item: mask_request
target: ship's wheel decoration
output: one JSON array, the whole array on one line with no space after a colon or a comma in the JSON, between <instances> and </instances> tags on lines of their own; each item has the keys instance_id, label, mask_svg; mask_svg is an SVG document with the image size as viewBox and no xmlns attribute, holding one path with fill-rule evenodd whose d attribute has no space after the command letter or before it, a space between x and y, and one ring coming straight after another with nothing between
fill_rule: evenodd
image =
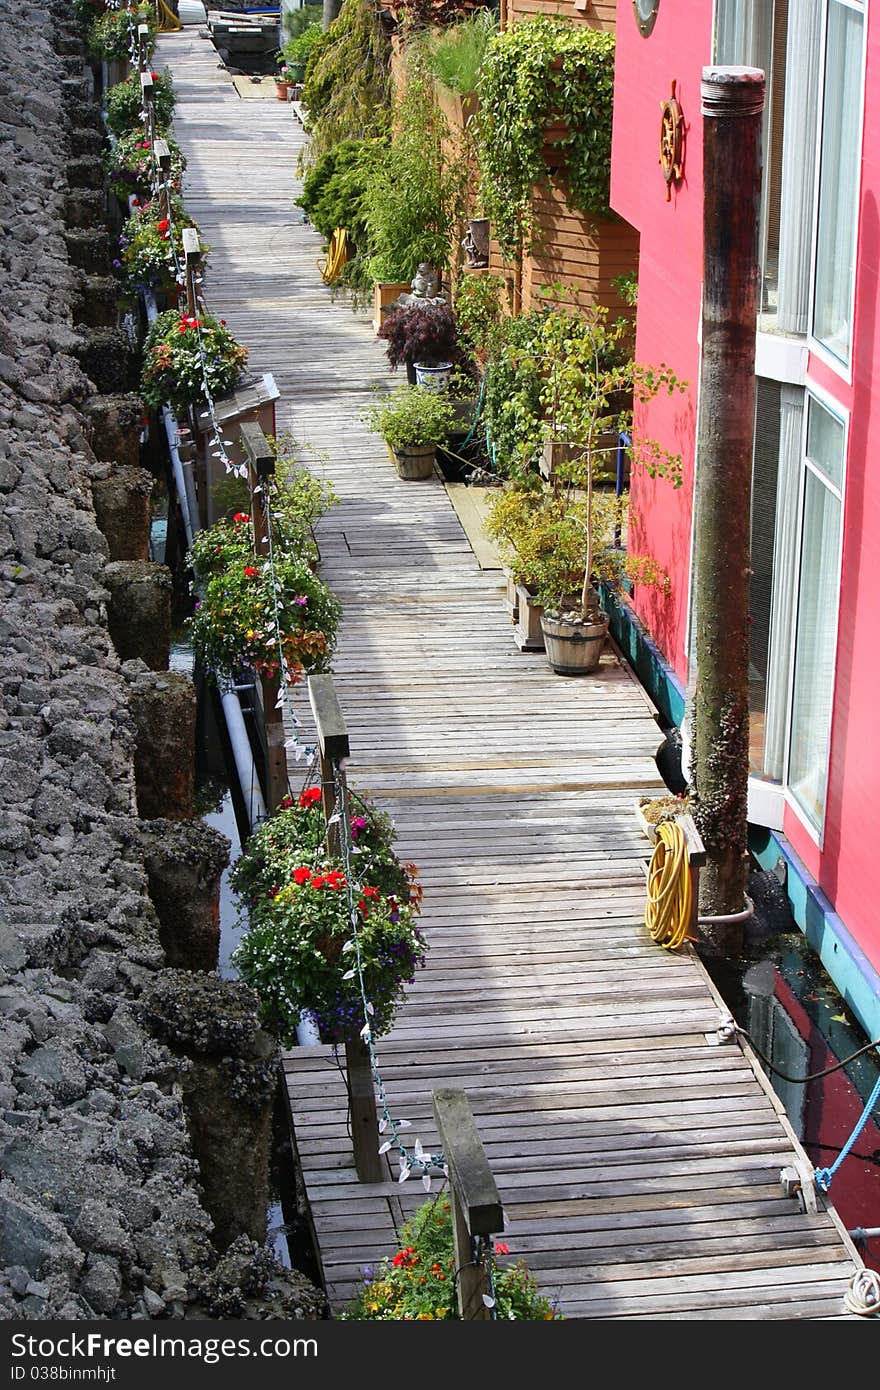
<instances>
[{"instance_id":1,"label":"ship's wheel decoration","mask_svg":"<svg viewBox=\"0 0 880 1390\"><path fill-rule=\"evenodd\" d=\"M672 183L678 184L682 180L684 169L684 119L681 106L676 96L677 81L672 80L670 97L661 103L660 154L659 160L666 185L666 200L670 202Z\"/></svg>"}]
</instances>

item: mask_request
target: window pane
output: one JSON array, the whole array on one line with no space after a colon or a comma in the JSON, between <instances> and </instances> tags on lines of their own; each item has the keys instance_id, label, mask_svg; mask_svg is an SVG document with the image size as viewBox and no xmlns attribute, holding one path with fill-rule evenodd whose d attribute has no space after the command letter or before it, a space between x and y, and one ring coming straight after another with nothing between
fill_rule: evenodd
<instances>
[{"instance_id":1,"label":"window pane","mask_svg":"<svg viewBox=\"0 0 880 1390\"><path fill-rule=\"evenodd\" d=\"M839 593L839 550L841 523L841 502L810 469L806 471L805 482L791 732L788 781L791 791L810 820L821 829L829 753L836 624Z\"/></svg>"},{"instance_id":2,"label":"window pane","mask_svg":"<svg viewBox=\"0 0 880 1390\"><path fill-rule=\"evenodd\" d=\"M813 335L842 361L849 362L852 333L851 320L857 202L857 184L860 161L859 120L861 96L862 14L834 0L829 0L825 56L825 80L821 132L820 180Z\"/></svg>"},{"instance_id":3,"label":"window pane","mask_svg":"<svg viewBox=\"0 0 880 1390\"><path fill-rule=\"evenodd\" d=\"M844 425L815 401L811 399L809 403L807 454L811 461L824 472L835 487L842 489L843 470Z\"/></svg>"}]
</instances>

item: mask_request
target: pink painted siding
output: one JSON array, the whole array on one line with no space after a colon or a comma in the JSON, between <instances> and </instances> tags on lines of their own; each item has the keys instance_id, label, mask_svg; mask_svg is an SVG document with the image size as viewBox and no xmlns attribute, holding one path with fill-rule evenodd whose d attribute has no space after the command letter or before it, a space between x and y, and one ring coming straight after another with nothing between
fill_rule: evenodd
<instances>
[{"instance_id":1,"label":"pink painted siding","mask_svg":"<svg viewBox=\"0 0 880 1390\"><path fill-rule=\"evenodd\" d=\"M652 555L671 575L669 598L647 588L635 595L635 608L678 675L685 678L694 440L696 427L702 246L700 75L712 56L712 5L705 0L662 0L653 34L645 41L637 31L630 0L619 0L611 204L640 232L640 292L636 356L645 363L665 362L690 383L687 397L652 402L641 411L636 427L684 456L684 486L678 491L635 474L632 487L632 549ZM876 728L880 681L880 586L877 556L880 543L880 470L876 458L880 434L880 6L868 6L867 66L852 386L812 354L807 379L851 414L846 471L842 580L831 753L824 839L821 849L792 809L786 809L784 832L874 966L880 971L880 862L870 829L880 793L880 739ZM658 163L659 114L674 77L684 111L687 135L684 181L668 203Z\"/></svg>"},{"instance_id":2,"label":"pink painted siding","mask_svg":"<svg viewBox=\"0 0 880 1390\"><path fill-rule=\"evenodd\" d=\"M867 57L852 387L811 356L808 375L851 412L846 471L842 576L831 753L824 842L821 854L806 838L792 812L786 817L785 832L797 850L814 868L819 883L874 965L880 970L880 861L871 831L880 792L880 738L878 734L878 689L880 685L880 587L877 556L880 543L880 470L876 464L880 430L880 322L877 317L880 294L880 48L880 12L875 4L868 9Z\"/></svg>"},{"instance_id":3,"label":"pink painted siding","mask_svg":"<svg viewBox=\"0 0 880 1390\"><path fill-rule=\"evenodd\" d=\"M686 638L699 349L702 248L702 189L700 83L702 67L710 61L712 7L701 0L663 0L651 36L644 40L636 26L631 2L620 0L618 8L612 165L612 206L640 232L640 289L636 352L638 361L651 365L666 363L688 386L687 394L650 401L637 412L636 430L682 456L685 482L677 491L663 480L653 481L635 469L632 484L631 550L653 557L671 578L668 598L653 588L641 587L634 596L635 608L678 675L686 678L685 642ZM673 78L684 113L686 140L684 179L668 200L659 161L660 107L670 94Z\"/></svg>"}]
</instances>

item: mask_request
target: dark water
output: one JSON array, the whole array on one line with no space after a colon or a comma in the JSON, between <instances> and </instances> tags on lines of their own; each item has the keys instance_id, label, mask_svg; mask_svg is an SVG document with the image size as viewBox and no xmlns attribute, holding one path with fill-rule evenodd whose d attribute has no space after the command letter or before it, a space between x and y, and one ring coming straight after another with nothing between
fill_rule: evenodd
<instances>
[{"instance_id":1,"label":"dark water","mask_svg":"<svg viewBox=\"0 0 880 1390\"><path fill-rule=\"evenodd\" d=\"M196 807L204 822L224 834L231 843L230 860L222 876L220 896L220 937L218 971L222 978L238 978L231 957L244 931L238 899L229 879L248 830L243 810L229 786L235 770L227 758L220 703L213 689L197 680L198 707L196 761ZM317 1282L317 1267L308 1228L297 1210L295 1171L285 1102L280 1083L274 1110L270 1182L271 1198L267 1216L268 1243L281 1264L299 1269ZM184 628L175 633L169 663L170 669L193 675L193 655Z\"/></svg>"},{"instance_id":2,"label":"dark water","mask_svg":"<svg viewBox=\"0 0 880 1390\"><path fill-rule=\"evenodd\" d=\"M746 1029L761 1052L790 1077L800 1078L820 1072L846 1058L870 1041L847 1007L816 956L799 932L777 936L739 962L705 961L737 1022ZM826 1077L802 1085L767 1072L813 1165L830 1169L859 1119L880 1071L876 1049ZM880 1227L880 1108L878 1104L854 1147L834 1177L829 1196L848 1229ZM880 1236L859 1247L867 1265L880 1271Z\"/></svg>"}]
</instances>

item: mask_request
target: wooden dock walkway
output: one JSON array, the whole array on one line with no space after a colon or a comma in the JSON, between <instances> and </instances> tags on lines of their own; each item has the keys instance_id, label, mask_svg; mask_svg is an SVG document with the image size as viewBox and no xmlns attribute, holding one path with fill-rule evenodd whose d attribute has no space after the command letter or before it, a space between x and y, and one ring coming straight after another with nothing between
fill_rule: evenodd
<instances>
[{"instance_id":1,"label":"wooden dock walkway","mask_svg":"<svg viewBox=\"0 0 880 1390\"><path fill-rule=\"evenodd\" d=\"M651 944L643 925L645 845L631 809L637 795L660 785L653 758L660 737L640 688L611 653L597 676L572 682L552 675L543 656L517 652L500 598L499 575L479 570L441 482L403 483L357 417L374 383L387 380L384 356L366 320L329 296L316 271L320 240L293 205L296 157L305 138L288 105L238 99L211 46L190 29L159 39L158 60L171 66L178 98L174 129L188 159L185 200L211 247L206 288L209 304L250 348L253 368L273 373L281 391L279 424L323 451L341 503L320 527L323 574L343 602L345 618L334 672L352 743L350 782L394 815L402 856L420 865L429 954L391 1036L380 1042L380 1065L394 1111L429 1148L435 1142L430 1092L444 1084L465 1088L504 1202L512 1256L523 1256L567 1318L836 1318L858 1257L833 1210L808 1215L780 1190L779 1173L795 1156L791 1133L773 1093L737 1045L711 1046L721 1003L695 956L669 956ZM419 1182L359 1185L346 1132L345 1089L329 1048L298 1049L285 1060L292 1115L328 1291L335 1311L343 1309L369 1266L394 1250L402 1217L425 1199Z\"/></svg>"}]
</instances>

